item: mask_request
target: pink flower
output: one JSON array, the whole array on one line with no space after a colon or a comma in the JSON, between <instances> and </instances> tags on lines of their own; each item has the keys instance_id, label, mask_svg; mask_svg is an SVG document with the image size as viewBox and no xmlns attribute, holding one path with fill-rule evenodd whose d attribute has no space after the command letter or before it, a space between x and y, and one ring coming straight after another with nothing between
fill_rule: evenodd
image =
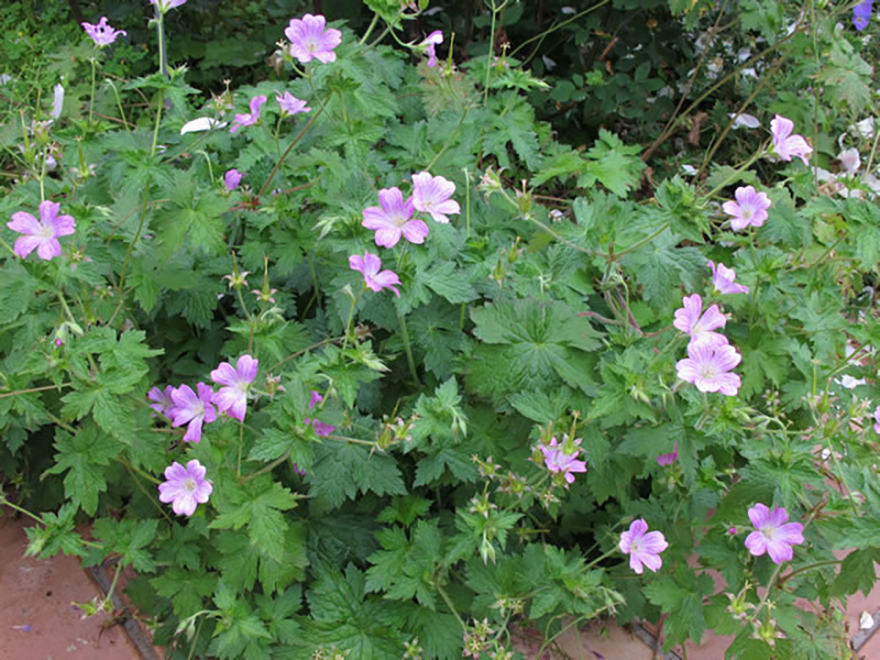
<instances>
[{"instance_id":1,"label":"pink flower","mask_svg":"<svg viewBox=\"0 0 880 660\"><path fill-rule=\"evenodd\" d=\"M304 424L312 426L319 437L325 437L331 434L335 430L334 426L324 423L317 419L304 418ZM311 410L324 399L318 392L313 390L311 393L308 409Z\"/></svg>"},{"instance_id":2,"label":"pink flower","mask_svg":"<svg viewBox=\"0 0 880 660\"><path fill-rule=\"evenodd\" d=\"M398 243L402 235L410 242L416 244L422 244L429 232L428 227L423 221L411 218L414 212L413 199L409 198L404 202L402 192L396 187L379 190L379 197L380 207L368 207L363 212L363 226L372 230L376 230L375 243L380 246L390 248Z\"/></svg>"},{"instance_id":3,"label":"pink flower","mask_svg":"<svg viewBox=\"0 0 880 660\"><path fill-rule=\"evenodd\" d=\"M200 442L203 423L210 423L216 420L217 412L212 404L213 389L200 381L197 385L197 394L187 385L182 385L170 393L174 406L167 412L173 421L171 426L176 427L188 424L187 430L183 438L184 442Z\"/></svg>"},{"instance_id":4,"label":"pink flower","mask_svg":"<svg viewBox=\"0 0 880 660\"><path fill-rule=\"evenodd\" d=\"M20 211L13 214L11 222L6 223L8 228L25 235L16 240L13 251L24 260L35 248L39 257L45 261L61 255L61 247L57 237L74 234L75 228L75 219L69 215L58 216L60 204L46 200L39 205L40 220L35 219L30 213Z\"/></svg>"},{"instance_id":5,"label":"pink flower","mask_svg":"<svg viewBox=\"0 0 880 660\"><path fill-rule=\"evenodd\" d=\"M325 29L326 21L325 16L307 14L301 19L292 19L284 32L290 43L290 54L301 63L308 63L314 58L323 63L332 62L336 60L335 48L340 45L342 38L341 32L336 29Z\"/></svg>"},{"instance_id":6,"label":"pink flower","mask_svg":"<svg viewBox=\"0 0 880 660\"><path fill-rule=\"evenodd\" d=\"M675 311L674 327L690 335L690 345L706 345L711 346L728 344L728 339L719 333L713 332L716 328L725 327L727 319L720 311L717 305L713 305L703 314L702 309L702 298L697 294L683 297L683 307Z\"/></svg>"},{"instance_id":7,"label":"pink flower","mask_svg":"<svg viewBox=\"0 0 880 660\"><path fill-rule=\"evenodd\" d=\"M662 532L656 531L647 533L648 525L644 519L638 519L633 521L628 531L622 533L619 544L619 549L624 553L630 555L630 567L638 574L642 574L645 566L654 573L661 567L662 561L659 554L669 546Z\"/></svg>"},{"instance_id":8,"label":"pink flower","mask_svg":"<svg viewBox=\"0 0 880 660\"><path fill-rule=\"evenodd\" d=\"M575 480L574 473L585 473L587 470L585 461L576 460L580 450L579 446L582 439L575 439L573 443L575 445L574 452L570 454L566 453L563 448L565 440L561 445L554 436L549 445L541 445L540 448L544 456L545 465L552 473L562 473L567 484L572 484Z\"/></svg>"},{"instance_id":9,"label":"pink flower","mask_svg":"<svg viewBox=\"0 0 880 660\"><path fill-rule=\"evenodd\" d=\"M442 31L436 30L429 35L419 46L421 48L425 48L429 56L428 67L434 67L437 63L435 48L444 41Z\"/></svg>"},{"instance_id":10,"label":"pink flower","mask_svg":"<svg viewBox=\"0 0 880 660\"><path fill-rule=\"evenodd\" d=\"M242 114L235 114L232 127L229 132L234 133L241 127L253 125L259 120L262 105L267 101L266 95L259 95L252 98L249 104L250 113Z\"/></svg>"},{"instance_id":11,"label":"pink flower","mask_svg":"<svg viewBox=\"0 0 880 660\"><path fill-rule=\"evenodd\" d=\"M773 151L784 161L791 161L793 157L800 157L805 165L809 166L809 161L807 157L813 150L802 135L791 135L795 124L790 120L777 114L771 122L771 129L773 144Z\"/></svg>"},{"instance_id":12,"label":"pink flower","mask_svg":"<svg viewBox=\"0 0 880 660\"><path fill-rule=\"evenodd\" d=\"M112 44L120 35L127 35L127 32L123 30L114 30L108 23L107 17L101 17L99 24L91 24L83 21L81 25L89 36L99 48Z\"/></svg>"},{"instance_id":13,"label":"pink flower","mask_svg":"<svg viewBox=\"0 0 880 660\"><path fill-rule=\"evenodd\" d=\"M397 297L401 297L398 289L392 285L401 284L397 274L390 270L385 270L380 272L381 265L381 261L379 257L366 251L363 256L357 255L351 255L349 258L350 268L358 271L363 274L366 286L375 292L379 292L386 288L393 290Z\"/></svg>"},{"instance_id":14,"label":"pink flower","mask_svg":"<svg viewBox=\"0 0 880 660\"><path fill-rule=\"evenodd\" d=\"M715 290L722 294L748 293L749 290L747 286L741 285L735 283L736 273L733 269L728 268L720 262L717 266L711 259L707 264L712 271L713 277L713 283Z\"/></svg>"},{"instance_id":15,"label":"pink flower","mask_svg":"<svg viewBox=\"0 0 880 660\"><path fill-rule=\"evenodd\" d=\"M164 14L171 9L176 8L185 4L187 0L149 0L150 4L156 6L159 11Z\"/></svg>"},{"instance_id":16,"label":"pink flower","mask_svg":"<svg viewBox=\"0 0 880 660\"><path fill-rule=\"evenodd\" d=\"M225 173L224 180L224 184L227 190L231 191L237 188L240 184L243 174L236 169L230 169Z\"/></svg>"},{"instance_id":17,"label":"pink flower","mask_svg":"<svg viewBox=\"0 0 880 660\"><path fill-rule=\"evenodd\" d=\"M155 402L148 406L159 414L170 418L170 412L174 405L172 395L174 388L170 385L165 387L164 391L154 386L147 394L149 400Z\"/></svg>"},{"instance_id":18,"label":"pink flower","mask_svg":"<svg viewBox=\"0 0 880 660\"><path fill-rule=\"evenodd\" d=\"M753 186L738 187L735 191L736 201L726 201L722 207L724 212L731 216L731 228L735 231L743 230L750 225L757 227L762 226L768 217L767 210L771 205L769 197L764 192L757 192Z\"/></svg>"},{"instance_id":19,"label":"pink flower","mask_svg":"<svg viewBox=\"0 0 880 660\"><path fill-rule=\"evenodd\" d=\"M173 462L164 472L166 481L158 486L160 494L159 499L164 503L172 503L172 507L175 514L189 516L193 515L199 503L207 503L212 492L212 484L206 478L206 468L202 466L198 460L190 460L184 468L179 462Z\"/></svg>"},{"instance_id":20,"label":"pink flower","mask_svg":"<svg viewBox=\"0 0 880 660\"><path fill-rule=\"evenodd\" d=\"M741 360L741 355L731 345L697 345L692 343L687 347L688 358L679 361L676 365L678 378L696 385L697 389L702 392L719 392L728 396L735 396L741 384L740 375L728 372L737 366Z\"/></svg>"},{"instance_id":21,"label":"pink flower","mask_svg":"<svg viewBox=\"0 0 880 660\"><path fill-rule=\"evenodd\" d=\"M276 96L276 100L281 108L282 116L286 117L295 115L299 113L308 112L312 109L306 105L306 101L300 100L295 97L289 92L285 91L283 95Z\"/></svg>"},{"instance_id":22,"label":"pink flower","mask_svg":"<svg viewBox=\"0 0 880 660\"><path fill-rule=\"evenodd\" d=\"M672 464L676 460L678 459L678 444L676 440L673 451L669 453L658 455L656 459L657 464L664 467Z\"/></svg>"},{"instance_id":23,"label":"pink flower","mask_svg":"<svg viewBox=\"0 0 880 660\"><path fill-rule=\"evenodd\" d=\"M874 410L873 416L875 420L874 429L876 433L880 434L880 405Z\"/></svg>"},{"instance_id":24,"label":"pink flower","mask_svg":"<svg viewBox=\"0 0 880 660\"><path fill-rule=\"evenodd\" d=\"M223 385L213 396L211 400L218 408L220 412L225 412L230 416L242 422L244 421L247 405L247 396L250 385L256 377L258 369L258 360L247 354L239 357L235 369L229 362L224 362L211 372L211 377L214 382Z\"/></svg>"},{"instance_id":25,"label":"pink flower","mask_svg":"<svg viewBox=\"0 0 880 660\"><path fill-rule=\"evenodd\" d=\"M428 172L422 172L412 176L413 186L413 206L417 211L429 213L434 221L445 224L449 222L448 214L460 214L460 206L456 201L449 199L455 191L455 184L441 176L432 177Z\"/></svg>"},{"instance_id":26,"label":"pink flower","mask_svg":"<svg viewBox=\"0 0 880 660\"><path fill-rule=\"evenodd\" d=\"M788 515L784 508L776 507L771 511L763 504L759 503L748 510L748 515L755 529L746 539L745 545L752 555L760 556L767 552L774 563L778 564L793 559L793 546L803 543L803 525L799 523L787 523Z\"/></svg>"}]
</instances>

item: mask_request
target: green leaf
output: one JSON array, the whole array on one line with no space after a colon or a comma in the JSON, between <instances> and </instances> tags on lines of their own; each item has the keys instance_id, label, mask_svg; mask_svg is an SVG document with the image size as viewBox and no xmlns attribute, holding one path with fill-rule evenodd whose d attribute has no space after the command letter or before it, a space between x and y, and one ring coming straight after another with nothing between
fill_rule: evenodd
<instances>
[{"instance_id":1,"label":"green leaf","mask_svg":"<svg viewBox=\"0 0 880 660\"><path fill-rule=\"evenodd\" d=\"M110 460L116 457L122 449L122 444L110 437L98 431L94 425L88 423L74 435L56 427L54 446L57 452L55 459L56 463L42 475L67 473L64 479L65 494L76 507L81 507L88 515L94 515L97 509L99 493L107 491L105 472L102 468L110 464Z\"/></svg>"},{"instance_id":2,"label":"green leaf","mask_svg":"<svg viewBox=\"0 0 880 660\"><path fill-rule=\"evenodd\" d=\"M354 499L358 493L374 492L379 495L402 495L407 492L399 469L393 457L379 452L370 452L364 445L342 442L320 445L316 454L316 460L306 478L311 486L311 495L315 498L312 505L324 510L336 508L346 499Z\"/></svg>"},{"instance_id":3,"label":"green leaf","mask_svg":"<svg viewBox=\"0 0 880 660\"><path fill-rule=\"evenodd\" d=\"M284 555L284 536L289 527L281 512L295 507L297 498L290 491L266 476L252 480L239 487L232 487L225 489L222 496L214 499L220 514L209 526L217 529L240 528L247 525L251 545L261 553L274 560L281 561Z\"/></svg>"},{"instance_id":4,"label":"green leaf","mask_svg":"<svg viewBox=\"0 0 880 660\"><path fill-rule=\"evenodd\" d=\"M101 518L96 521L93 528L94 536L104 542L104 555L114 552L120 555L123 567L131 565L139 572L155 572L155 563L149 550L144 549L150 545L156 535L158 520L154 519L133 520L127 519L119 521L107 518Z\"/></svg>"},{"instance_id":5,"label":"green leaf","mask_svg":"<svg viewBox=\"0 0 880 660\"><path fill-rule=\"evenodd\" d=\"M203 608L204 599L215 591L218 579L216 573L201 571L188 571L176 566L172 566L162 575L149 581L160 595L170 600L174 613L181 619L191 616Z\"/></svg>"},{"instance_id":6,"label":"green leaf","mask_svg":"<svg viewBox=\"0 0 880 660\"><path fill-rule=\"evenodd\" d=\"M585 172L578 178L578 186L591 187L598 181L620 198L626 197L629 191L637 185L642 172L646 166L638 156L642 148L638 145L627 146L615 135L604 129L600 129L598 139L586 154L587 161Z\"/></svg>"},{"instance_id":7,"label":"green leaf","mask_svg":"<svg viewBox=\"0 0 880 660\"><path fill-rule=\"evenodd\" d=\"M82 557L87 554L80 535L75 531L75 517L78 507L70 503L65 503L57 514L50 512L43 513L42 518L46 526L35 525L24 528L29 540L25 556L36 556L42 559L48 559L54 557L59 551L68 556L77 556Z\"/></svg>"},{"instance_id":8,"label":"green leaf","mask_svg":"<svg viewBox=\"0 0 880 660\"><path fill-rule=\"evenodd\" d=\"M657 576L644 588L645 594L650 602L660 607L664 614L669 614L665 626L666 638L663 649L668 649L675 645L690 639L699 644L705 628L704 610L702 602L703 598L712 594L714 590L714 582L709 574L696 575L690 568L680 567L674 577L670 575Z\"/></svg>"},{"instance_id":9,"label":"green leaf","mask_svg":"<svg viewBox=\"0 0 880 660\"><path fill-rule=\"evenodd\" d=\"M313 588L309 590L307 597L311 609L312 617L304 622L304 634L299 644L310 650L335 647L349 652L349 657L361 660L399 660L403 653L402 636L398 627L404 623L404 616L396 615L394 607L376 596L365 596L365 582L363 573L350 564L344 574L326 564L318 567Z\"/></svg>"},{"instance_id":10,"label":"green leaf","mask_svg":"<svg viewBox=\"0 0 880 660\"><path fill-rule=\"evenodd\" d=\"M467 279L463 272L455 267L454 263L446 261L434 266L421 276L428 287L451 303L456 304L470 302L478 297L477 292Z\"/></svg>"},{"instance_id":11,"label":"green leaf","mask_svg":"<svg viewBox=\"0 0 880 660\"><path fill-rule=\"evenodd\" d=\"M853 114L859 114L867 107L871 99L871 85L873 69L854 49L848 41L843 39L836 39L831 42L831 52L818 74L818 79L827 85L827 92L832 100L846 103Z\"/></svg>"}]
</instances>

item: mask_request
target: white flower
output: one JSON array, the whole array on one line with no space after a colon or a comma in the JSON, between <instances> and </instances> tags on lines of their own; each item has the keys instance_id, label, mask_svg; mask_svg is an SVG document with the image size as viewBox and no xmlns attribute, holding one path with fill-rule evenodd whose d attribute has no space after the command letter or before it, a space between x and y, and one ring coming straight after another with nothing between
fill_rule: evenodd
<instances>
[{"instance_id":1,"label":"white flower","mask_svg":"<svg viewBox=\"0 0 880 660\"><path fill-rule=\"evenodd\" d=\"M0 85L4 85L8 83L13 81L13 79L11 75L7 74L0 74Z\"/></svg>"},{"instance_id":2,"label":"white flower","mask_svg":"<svg viewBox=\"0 0 880 660\"><path fill-rule=\"evenodd\" d=\"M213 128L221 129L227 126L227 122L222 122L209 117L201 117L188 122L181 128L180 133L182 135L187 133L207 131Z\"/></svg>"},{"instance_id":3,"label":"white flower","mask_svg":"<svg viewBox=\"0 0 880 660\"><path fill-rule=\"evenodd\" d=\"M872 139L874 135L874 124L875 118L870 117L856 123L854 126L858 133L863 137L867 139Z\"/></svg>"},{"instance_id":4,"label":"white flower","mask_svg":"<svg viewBox=\"0 0 880 660\"><path fill-rule=\"evenodd\" d=\"M734 113L730 113L728 117L732 118L736 117L732 127L733 129L746 128L754 129L760 127L760 122L756 117L745 113L737 115Z\"/></svg>"},{"instance_id":5,"label":"white flower","mask_svg":"<svg viewBox=\"0 0 880 660\"><path fill-rule=\"evenodd\" d=\"M65 95L65 91L62 85L60 83L55 85L54 90L53 108L50 114L54 119L58 119L61 114Z\"/></svg>"},{"instance_id":6,"label":"white flower","mask_svg":"<svg viewBox=\"0 0 880 660\"><path fill-rule=\"evenodd\" d=\"M867 384L866 378L857 379L850 375L846 374L839 379L835 379L835 382L839 384L843 387L851 390L858 386Z\"/></svg>"},{"instance_id":7,"label":"white flower","mask_svg":"<svg viewBox=\"0 0 880 660\"><path fill-rule=\"evenodd\" d=\"M843 151L838 155L838 159L846 172L850 174L855 174L859 169L861 164L860 155L857 149L851 148Z\"/></svg>"}]
</instances>

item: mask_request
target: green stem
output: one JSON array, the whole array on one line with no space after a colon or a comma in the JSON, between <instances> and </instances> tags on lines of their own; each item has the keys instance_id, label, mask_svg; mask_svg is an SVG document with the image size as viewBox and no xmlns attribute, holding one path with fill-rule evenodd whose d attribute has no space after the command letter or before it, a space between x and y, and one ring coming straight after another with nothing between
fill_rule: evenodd
<instances>
[{"instance_id":1,"label":"green stem","mask_svg":"<svg viewBox=\"0 0 880 660\"><path fill-rule=\"evenodd\" d=\"M276 163L266 181L257 194L258 197L263 195L270 185L279 168L295 146L301 140L325 109L332 95L332 94L326 98L317 112L312 115L308 122L294 139Z\"/></svg>"},{"instance_id":2,"label":"green stem","mask_svg":"<svg viewBox=\"0 0 880 660\"><path fill-rule=\"evenodd\" d=\"M361 39L360 38L359 44L362 45L366 42L372 32L378 23L379 19L379 14L374 14L373 18L365 33Z\"/></svg>"},{"instance_id":3,"label":"green stem","mask_svg":"<svg viewBox=\"0 0 880 660\"><path fill-rule=\"evenodd\" d=\"M158 479L148 474L137 468L130 463L120 458L119 461L130 471L139 475L145 479L159 486L162 482Z\"/></svg>"},{"instance_id":4,"label":"green stem","mask_svg":"<svg viewBox=\"0 0 880 660\"><path fill-rule=\"evenodd\" d=\"M667 222L652 234L619 252L607 255L606 258L612 261L615 261L648 243L656 238L670 227L670 223Z\"/></svg>"},{"instance_id":5,"label":"green stem","mask_svg":"<svg viewBox=\"0 0 880 660\"><path fill-rule=\"evenodd\" d=\"M241 481L241 469L242 455L243 437L244 425L240 423L239 428L239 436L237 458L237 478Z\"/></svg>"},{"instance_id":6,"label":"green stem","mask_svg":"<svg viewBox=\"0 0 880 660\"><path fill-rule=\"evenodd\" d=\"M92 127L93 117L93 112L95 96L96 80L96 58L90 58L91 66L91 93L89 109L89 126Z\"/></svg>"},{"instance_id":7,"label":"green stem","mask_svg":"<svg viewBox=\"0 0 880 660\"><path fill-rule=\"evenodd\" d=\"M111 88L113 90L118 109L120 113L123 125L126 131L130 132L131 130L127 121L123 106L121 102L121 98L119 94L118 90L115 84L112 80L106 80L107 83Z\"/></svg>"},{"instance_id":8,"label":"green stem","mask_svg":"<svg viewBox=\"0 0 880 660\"><path fill-rule=\"evenodd\" d=\"M0 394L0 399L13 396L30 393L54 390L59 390L63 387L68 387L72 385L71 383L63 383L59 385L52 385L28 388Z\"/></svg>"},{"instance_id":9,"label":"green stem","mask_svg":"<svg viewBox=\"0 0 880 660\"><path fill-rule=\"evenodd\" d=\"M492 15L490 39L488 47L485 79L484 88L484 107L488 101L489 86L491 74L491 70L494 64L493 61L497 14L507 5L507 0L502 3L500 7L495 7L495 0L492 0Z\"/></svg>"},{"instance_id":10,"label":"green stem","mask_svg":"<svg viewBox=\"0 0 880 660\"><path fill-rule=\"evenodd\" d=\"M13 256L18 257L17 253L15 253L14 249L4 240L0 237L0 244L10 252Z\"/></svg>"},{"instance_id":11,"label":"green stem","mask_svg":"<svg viewBox=\"0 0 880 660\"><path fill-rule=\"evenodd\" d=\"M164 90L159 90L159 94L158 96L159 100L154 130L150 155L153 156L155 153L158 141L158 134L162 115L162 111L164 104Z\"/></svg>"},{"instance_id":12,"label":"green stem","mask_svg":"<svg viewBox=\"0 0 880 660\"><path fill-rule=\"evenodd\" d=\"M365 287L365 285L358 294L352 298L352 302L346 324L342 349L345 350L347 346L351 333L352 324L357 303L363 292Z\"/></svg>"},{"instance_id":13,"label":"green stem","mask_svg":"<svg viewBox=\"0 0 880 660\"><path fill-rule=\"evenodd\" d=\"M421 386L414 361L411 345L409 340L406 322L404 314L398 314L398 318L401 325L401 333L407 358L407 362L413 379L416 386Z\"/></svg>"},{"instance_id":14,"label":"green stem","mask_svg":"<svg viewBox=\"0 0 880 660\"><path fill-rule=\"evenodd\" d=\"M290 450L288 450L280 457L259 470L248 475L241 480L241 483L245 483L261 475L272 471L276 467L287 461L290 456Z\"/></svg>"},{"instance_id":15,"label":"green stem","mask_svg":"<svg viewBox=\"0 0 880 660\"><path fill-rule=\"evenodd\" d=\"M470 193L470 189L469 170L466 168L464 168L464 172L466 180L466 240L470 240L470 224L471 216Z\"/></svg>"},{"instance_id":16,"label":"green stem","mask_svg":"<svg viewBox=\"0 0 880 660\"><path fill-rule=\"evenodd\" d=\"M447 606L458 621L465 633L468 629L467 626L454 606L449 596L443 587L435 583L435 587L440 594Z\"/></svg>"},{"instance_id":17,"label":"green stem","mask_svg":"<svg viewBox=\"0 0 880 660\"><path fill-rule=\"evenodd\" d=\"M826 560L813 563L795 570L790 573L785 575L778 580L777 586L781 587L786 581L799 574L806 571L825 566L836 565L841 564L843 560L836 560Z\"/></svg>"},{"instance_id":18,"label":"green stem","mask_svg":"<svg viewBox=\"0 0 880 660\"><path fill-rule=\"evenodd\" d=\"M116 570L112 581L109 589L103 601L111 600L114 593L120 575L123 567L123 562L121 557L117 563Z\"/></svg>"},{"instance_id":19,"label":"green stem","mask_svg":"<svg viewBox=\"0 0 880 660\"><path fill-rule=\"evenodd\" d=\"M710 199L716 195L721 190L737 177L740 173L749 167L759 158L763 156L770 141L768 140L746 161L732 173L725 178L722 182L705 195L706 199Z\"/></svg>"},{"instance_id":20,"label":"green stem","mask_svg":"<svg viewBox=\"0 0 880 660\"><path fill-rule=\"evenodd\" d=\"M164 30L164 20L163 15L157 5L156 12L157 16L156 20L159 51L159 70L166 79L170 79L170 76L167 70L167 65L166 46Z\"/></svg>"}]
</instances>

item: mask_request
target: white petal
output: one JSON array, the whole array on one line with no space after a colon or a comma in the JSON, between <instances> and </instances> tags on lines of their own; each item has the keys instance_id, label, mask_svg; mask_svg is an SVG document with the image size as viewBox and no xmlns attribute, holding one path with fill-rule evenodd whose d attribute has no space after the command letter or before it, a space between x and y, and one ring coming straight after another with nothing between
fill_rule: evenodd
<instances>
[{"instance_id":1,"label":"white petal","mask_svg":"<svg viewBox=\"0 0 880 660\"><path fill-rule=\"evenodd\" d=\"M181 128L180 133L182 135L187 133L207 131L213 128L221 129L227 126L227 122L221 122L213 118L207 117L201 117L188 122Z\"/></svg>"},{"instance_id":2,"label":"white petal","mask_svg":"<svg viewBox=\"0 0 880 660\"><path fill-rule=\"evenodd\" d=\"M859 627L862 630L873 628L875 624L874 618L867 611L863 611L860 616Z\"/></svg>"}]
</instances>

